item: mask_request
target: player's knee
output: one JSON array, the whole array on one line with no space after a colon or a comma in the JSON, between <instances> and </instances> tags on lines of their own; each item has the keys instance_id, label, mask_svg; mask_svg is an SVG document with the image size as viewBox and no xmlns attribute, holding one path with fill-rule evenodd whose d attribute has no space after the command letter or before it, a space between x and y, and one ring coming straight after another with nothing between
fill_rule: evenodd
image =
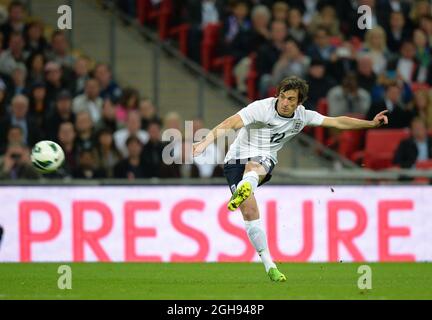
<instances>
[{"instance_id":1,"label":"player's knee","mask_svg":"<svg viewBox=\"0 0 432 320\"><path fill-rule=\"evenodd\" d=\"M265 174L265 170L263 166L258 163L252 162L248 162L245 167L245 173L253 171L257 173L258 175L262 175Z\"/></svg>"}]
</instances>

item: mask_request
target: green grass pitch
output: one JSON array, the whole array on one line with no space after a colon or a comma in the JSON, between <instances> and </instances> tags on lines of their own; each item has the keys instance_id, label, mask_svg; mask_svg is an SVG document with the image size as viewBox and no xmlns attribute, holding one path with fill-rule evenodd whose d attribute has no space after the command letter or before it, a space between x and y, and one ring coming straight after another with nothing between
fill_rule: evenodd
<instances>
[{"instance_id":1,"label":"green grass pitch","mask_svg":"<svg viewBox=\"0 0 432 320\"><path fill-rule=\"evenodd\" d=\"M286 274L288 282L274 283L269 280L261 263L193 263L189 264L159 263L71 263L72 275L72 290L59 290L57 284L60 275L56 272L61 263L28 263L24 264L0 263L0 299L176 299L342 299L432 299L432 263L368 263L372 270L372 290L358 289L357 282L360 275L356 272L360 264L348 263L284 263L278 265L280 270Z\"/></svg>"}]
</instances>

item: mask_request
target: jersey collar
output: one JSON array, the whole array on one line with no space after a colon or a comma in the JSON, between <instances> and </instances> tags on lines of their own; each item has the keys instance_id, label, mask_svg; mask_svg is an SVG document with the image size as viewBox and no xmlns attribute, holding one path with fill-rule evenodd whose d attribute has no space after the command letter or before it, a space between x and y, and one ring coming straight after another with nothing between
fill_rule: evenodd
<instances>
[{"instance_id":1,"label":"jersey collar","mask_svg":"<svg viewBox=\"0 0 432 320\"><path fill-rule=\"evenodd\" d=\"M279 113L277 109L277 105L278 99L275 100L274 108L278 116L285 119L290 119L294 118L296 110L294 112L290 117L284 116Z\"/></svg>"}]
</instances>

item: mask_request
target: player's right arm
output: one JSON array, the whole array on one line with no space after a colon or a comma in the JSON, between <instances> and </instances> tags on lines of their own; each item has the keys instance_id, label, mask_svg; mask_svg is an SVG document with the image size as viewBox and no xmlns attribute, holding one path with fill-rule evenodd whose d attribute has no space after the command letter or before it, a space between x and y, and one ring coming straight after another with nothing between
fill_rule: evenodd
<instances>
[{"instance_id":1,"label":"player's right arm","mask_svg":"<svg viewBox=\"0 0 432 320\"><path fill-rule=\"evenodd\" d=\"M193 145L193 157L200 155L206 148L220 137L224 135L231 130L237 130L245 126L239 113L232 116L226 119L210 131L205 138L201 141Z\"/></svg>"}]
</instances>

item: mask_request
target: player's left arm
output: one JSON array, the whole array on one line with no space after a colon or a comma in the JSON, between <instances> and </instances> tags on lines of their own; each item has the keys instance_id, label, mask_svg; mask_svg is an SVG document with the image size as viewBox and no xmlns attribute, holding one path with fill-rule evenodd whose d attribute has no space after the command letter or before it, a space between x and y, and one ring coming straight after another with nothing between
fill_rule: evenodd
<instances>
[{"instance_id":1,"label":"player's left arm","mask_svg":"<svg viewBox=\"0 0 432 320\"><path fill-rule=\"evenodd\" d=\"M367 129L376 128L388 124L388 119L385 114L389 111L385 110L377 114L374 119L369 121L345 116L333 117L325 117L321 125L321 126L330 128L334 128L342 130L359 129Z\"/></svg>"}]
</instances>

